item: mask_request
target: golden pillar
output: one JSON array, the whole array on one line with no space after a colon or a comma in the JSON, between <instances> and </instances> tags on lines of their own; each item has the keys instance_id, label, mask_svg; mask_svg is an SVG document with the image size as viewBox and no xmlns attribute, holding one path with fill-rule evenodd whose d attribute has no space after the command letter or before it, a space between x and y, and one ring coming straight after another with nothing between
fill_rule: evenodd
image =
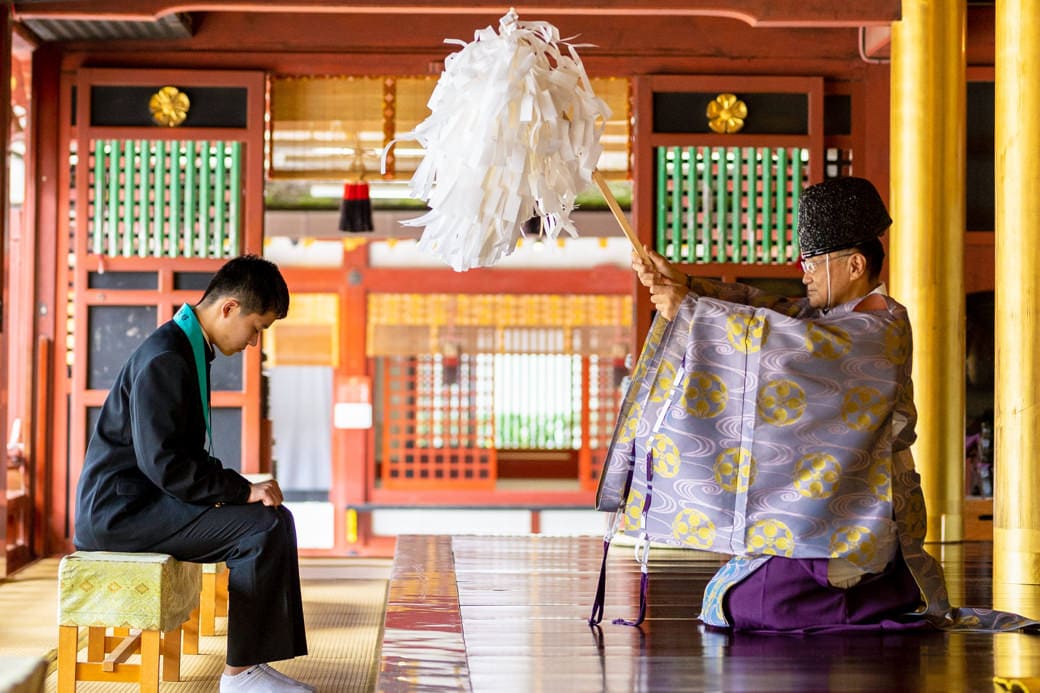
<instances>
[{"instance_id":1,"label":"golden pillar","mask_svg":"<svg viewBox=\"0 0 1040 693\"><path fill-rule=\"evenodd\" d=\"M995 344L995 451L994 582L1040 584L1040 398L1040 256L1040 100L1040 0L1006 0L996 3L995 126L996 231Z\"/></svg>"},{"instance_id":2,"label":"golden pillar","mask_svg":"<svg viewBox=\"0 0 1040 693\"><path fill-rule=\"evenodd\" d=\"M913 371L918 412L917 439L914 452L928 511L927 541L958 541L963 538L965 361L965 308L963 254L965 227L965 60L966 0L902 0L902 21L893 22L891 76L891 211L894 222L889 243L889 282L892 295L907 306L914 332Z\"/></svg>"}]
</instances>

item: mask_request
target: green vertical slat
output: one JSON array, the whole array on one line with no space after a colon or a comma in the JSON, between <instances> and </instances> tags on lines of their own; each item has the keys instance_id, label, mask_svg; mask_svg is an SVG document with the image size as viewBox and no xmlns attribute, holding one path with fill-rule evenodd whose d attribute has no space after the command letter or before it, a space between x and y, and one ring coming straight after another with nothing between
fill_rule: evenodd
<instances>
[{"instance_id":1,"label":"green vertical slat","mask_svg":"<svg viewBox=\"0 0 1040 693\"><path fill-rule=\"evenodd\" d=\"M241 176L241 158L242 142L233 142L231 149L231 164L230 181L228 239L229 237L227 256L235 256L240 252L239 241L239 234L241 226L241 207L242 203L241 188L242 183Z\"/></svg>"},{"instance_id":2,"label":"green vertical slat","mask_svg":"<svg viewBox=\"0 0 1040 693\"><path fill-rule=\"evenodd\" d=\"M209 257L210 205L210 172L211 150L209 141L201 141L199 145L199 200L197 216L199 222L198 229L199 257Z\"/></svg>"},{"instance_id":3,"label":"green vertical slat","mask_svg":"<svg viewBox=\"0 0 1040 693\"><path fill-rule=\"evenodd\" d=\"M740 262L740 237L741 227L740 218L742 195L742 167L743 147L734 147L731 151L733 152L734 174L731 178L732 184L730 194L730 240L729 256L731 262Z\"/></svg>"},{"instance_id":4,"label":"green vertical slat","mask_svg":"<svg viewBox=\"0 0 1040 693\"><path fill-rule=\"evenodd\" d=\"M133 141L123 140L123 163L122 167L123 183L123 220L122 255L127 258L132 254L135 224L133 195L134 191L134 173L136 169L136 160Z\"/></svg>"},{"instance_id":5,"label":"green vertical slat","mask_svg":"<svg viewBox=\"0 0 1040 693\"><path fill-rule=\"evenodd\" d=\"M684 262L692 262L695 258L697 222L696 215L698 203L697 174L697 150L695 146L686 148L688 163L686 181L687 209L686 220L684 226L684 234L686 242L686 249L682 258Z\"/></svg>"},{"instance_id":6,"label":"green vertical slat","mask_svg":"<svg viewBox=\"0 0 1040 693\"><path fill-rule=\"evenodd\" d=\"M777 236L777 256L776 263L781 264L786 263L787 247L787 167L787 152L786 148L779 148L778 153L776 187L776 214Z\"/></svg>"},{"instance_id":7,"label":"green vertical slat","mask_svg":"<svg viewBox=\"0 0 1040 693\"><path fill-rule=\"evenodd\" d=\"M91 234L93 253L97 255L101 254L103 250L103 234L105 205L104 201L105 161L106 142L102 140L93 140L91 144L94 148L93 185L93 200L94 204Z\"/></svg>"},{"instance_id":8,"label":"green vertical slat","mask_svg":"<svg viewBox=\"0 0 1040 693\"><path fill-rule=\"evenodd\" d=\"M771 148L762 148L763 171L762 184L762 192L760 198L762 213L762 262L771 263L772 239L772 176L773 152Z\"/></svg>"},{"instance_id":9,"label":"green vertical slat","mask_svg":"<svg viewBox=\"0 0 1040 693\"><path fill-rule=\"evenodd\" d=\"M162 255L164 250L163 233L165 179L166 169L166 149L169 143L160 141L153 141L151 147L154 152L155 160L153 168L152 187L152 206L153 214L152 223L153 227L152 234L152 255L158 257Z\"/></svg>"},{"instance_id":10,"label":"green vertical slat","mask_svg":"<svg viewBox=\"0 0 1040 693\"><path fill-rule=\"evenodd\" d=\"M750 147L747 161L748 169L747 192L745 198L747 202L747 239L746 262L751 263L756 262L757 252L758 205L759 201L757 187L758 149L754 147Z\"/></svg>"},{"instance_id":11,"label":"green vertical slat","mask_svg":"<svg viewBox=\"0 0 1040 693\"><path fill-rule=\"evenodd\" d=\"M682 164L682 148L675 146L672 150L673 167L672 172L672 208L671 221L672 251L669 258L673 262L681 260L682 212L683 185Z\"/></svg>"},{"instance_id":12,"label":"green vertical slat","mask_svg":"<svg viewBox=\"0 0 1040 693\"><path fill-rule=\"evenodd\" d=\"M184 234L185 242L183 250L185 257L194 257L195 253L194 243L197 217L196 200L196 178L195 143L191 141L185 141L185 157L184 161L185 177L183 196L184 202Z\"/></svg>"},{"instance_id":13,"label":"green vertical slat","mask_svg":"<svg viewBox=\"0 0 1040 693\"><path fill-rule=\"evenodd\" d=\"M169 203L169 223L167 240L169 245L169 257L178 257L181 252L181 193L182 189L181 176L181 151L182 141L172 141L169 152L168 163L169 179L167 185L170 192Z\"/></svg>"},{"instance_id":14,"label":"green vertical slat","mask_svg":"<svg viewBox=\"0 0 1040 693\"><path fill-rule=\"evenodd\" d=\"M226 183L225 168L226 146L224 141L219 141L216 147L216 163L214 193L216 205L214 224L214 255L221 258L224 254L223 249L226 222L225 218L226 212Z\"/></svg>"},{"instance_id":15,"label":"green vertical slat","mask_svg":"<svg viewBox=\"0 0 1040 693\"><path fill-rule=\"evenodd\" d=\"M135 148L138 153L138 181L136 197L138 214L137 226L138 245L137 254L142 257L148 255L148 241L150 229L150 198L149 172L153 170L152 163L152 143L148 141L136 141Z\"/></svg>"},{"instance_id":16,"label":"green vertical slat","mask_svg":"<svg viewBox=\"0 0 1040 693\"><path fill-rule=\"evenodd\" d=\"M792 246L796 251L800 246L797 227L797 222L799 210L800 196L802 188L802 148L793 148L792 171L792 198L791 202L792 210Z\"/></svg>"},{"instance_id":17,"label":"green vertical slat","mask_svg":"<svg viewBox=\"0 0 1040 693\"><path fill-rule=\"evenodd\" d=\"M111 155L108 160L108 176L107 180L108 206L106 214L108 242L106 251L109 256L114 256L118 254L119 195L120 149L117 141L113 140L111 144Z\"/></svg>"},{"instance_id":18,"label":"green vertical slat","mask_svg":"<svg viewBox=\"0 0 1040 693\"><path fill-rule=\"evenodd\" d=\"M667 202L666 198L667 188L667 148L657 147L657 157L656 204L657 210L655 244L655 250L660 253L664 253L664 249L667 220Z\"/></svg>"},{"instance_id":19,"label":"green vertical slat","mask_svg":"<svg viewBox=\"0 0 1040 693\"><path fill-rule=\"evenodd\" d=\"M704 147L701 151L700 159L703 169L701 180L700 199L702 208L701 213L701 248L697 259L702 262L710 262L711 256L712 199L710 183L711 175L711 147Z\"/></svg>"},{"instance_id":20,"label":"green vertical slat","mask_svg":"<svg viewBox=\"0 0 1040 693\"><path fill-rule=\"evenodd\" d=\"M726 187L726 163L728 148L721 147L713 150L713 159L717 160L715 197L717 213L715 227L715 260L720 263L725 262L725 215L727 206Z\"/></svg>"}]
</instances>

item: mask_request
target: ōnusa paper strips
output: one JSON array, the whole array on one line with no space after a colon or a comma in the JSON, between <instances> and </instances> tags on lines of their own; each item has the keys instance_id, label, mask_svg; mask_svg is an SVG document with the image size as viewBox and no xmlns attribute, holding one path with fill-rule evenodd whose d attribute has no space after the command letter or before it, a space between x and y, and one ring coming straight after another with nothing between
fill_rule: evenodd
<instances>
[{"instance_id":1,"label":"\u014dnusa paper strips","mask_svg":"<svg viewBox=\"0 0 1040 693\"><path fill-rule=\"evenodd\" d=\"M578 235L570 216L578 194L588 188L601 152L600 137L611 110L594 94L574 44L560 38L557 28L546 22L519 22L514 10L501 18L497 32L492 26L476 31L473 42L446 40L463 48L447 57L442 74L428 104L432 114L401 139L416 139L426 152L411 181L411 195L426 201L431 210L421 217L405 221L404 225L425 227L418 247L438 256L458 271L492 264L513 252L522 236L524 222L537 218L538 233L554 239L562 232Z\"/></svg>"}]
</instances>

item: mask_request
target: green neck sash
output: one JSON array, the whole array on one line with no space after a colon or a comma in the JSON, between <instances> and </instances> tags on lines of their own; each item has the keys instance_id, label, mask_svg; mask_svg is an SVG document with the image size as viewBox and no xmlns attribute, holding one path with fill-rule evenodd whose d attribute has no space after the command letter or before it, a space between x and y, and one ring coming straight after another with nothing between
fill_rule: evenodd
<instances>
[{"instance_id":1,"label":"green neck sash","mask_svg":"<svg viewBox=\"0 0 1040 693\"><path fill-rule=\"evenodd\" d=\"M185 302L174 317L174 322L187 336L191 344L197 373L199 388L209 442L209 447L212 455L213 434L212 436L208 380L205 355L205 339L202 328L191 306Z\"/></svg>"}]
</instances>

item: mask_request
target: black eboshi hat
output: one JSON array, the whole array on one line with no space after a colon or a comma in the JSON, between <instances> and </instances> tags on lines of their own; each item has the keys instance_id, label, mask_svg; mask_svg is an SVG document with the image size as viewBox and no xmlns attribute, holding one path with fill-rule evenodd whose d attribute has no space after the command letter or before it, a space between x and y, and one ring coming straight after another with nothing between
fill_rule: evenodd
<instances>
[{"instance_id":1,"label":"black eboshi hat","mask_svg":"<svg viewBox=\"0 0 1040 693\"><path fill-rule=\"evenodd\" d=\"M878 192L872 183L864 178L852 177L839 177L805 188L800 197L798 220L798 228L801 256L806 258L856 246L882 236L892 221Z\"/></svg>"}]
</instances>

